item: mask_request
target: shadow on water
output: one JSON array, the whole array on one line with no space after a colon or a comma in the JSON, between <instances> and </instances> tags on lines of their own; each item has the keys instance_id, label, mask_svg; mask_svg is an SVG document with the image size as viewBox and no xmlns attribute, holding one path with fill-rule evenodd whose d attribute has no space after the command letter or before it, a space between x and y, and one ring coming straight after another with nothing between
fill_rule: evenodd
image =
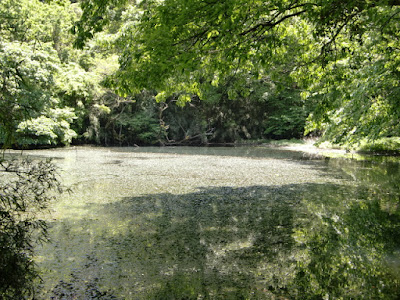
<instances>
[{"instance_id":1,"label":"shadow on water","mask_svg":"<svg viewBox=\"0 0 400 300\"><path fill-rule=\"evenodd\" d=\"M166 193L126 198L114 203L100 204L88 204L90 209L97 212L97 218L55 222L52 228L58 228L59 241L69 241L66 245L56 244L54 257L49 258L68 274L47 292L54 299L329 299L398 299L400 274L400 237L399 198L382 199L371 187L360 187L348 185L311 183L276 186L254 186L243 188L219 187L202 189L197 192L180 195ZM65 260L74 261L74 267L65 267Z\"/></svg>"}]
</instances>

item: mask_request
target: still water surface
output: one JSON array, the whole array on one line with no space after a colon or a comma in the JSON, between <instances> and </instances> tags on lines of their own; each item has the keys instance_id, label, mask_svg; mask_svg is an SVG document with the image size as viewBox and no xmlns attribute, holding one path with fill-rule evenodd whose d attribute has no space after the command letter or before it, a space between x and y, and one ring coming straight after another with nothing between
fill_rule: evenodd
<instances>
[{"instance_id":1,"label":"still water surface","mask_svg":"<svg viewBox=\"0 0 400 300\"><path fill-rule=\"evenodd\" d=\"M66 299L398 299L400 295L400 168L395 159L384 158L359 161L348 159L305 160L302 152L259 147L220 148L102 148L79 147L53 150L27 151L30 156L53 157L59 166L64 184L71 187L73 193L65 193L53 206L49 220L51 241L37 248L36 260L43 278L41 298Z\"/></svg>"}]
</instances>

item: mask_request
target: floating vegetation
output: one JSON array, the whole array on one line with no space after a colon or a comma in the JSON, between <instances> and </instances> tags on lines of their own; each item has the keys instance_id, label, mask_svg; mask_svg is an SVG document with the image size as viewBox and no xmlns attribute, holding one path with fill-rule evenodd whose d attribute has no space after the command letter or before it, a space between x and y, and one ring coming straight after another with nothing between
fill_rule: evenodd
<instances>
[{"instance_id":1,"label":"floating vegetation","mask_svg":"<svg viewBox=\"0 0 400 300\"><path fill-rule=\"evenodd\" d=\"M400 264L399 167L397 163L358 162L351 160L303 160L301 153L265 148L263 157L260 150L245 149L225 148L218 150L211 149L212 154L202 153L205 149L191 148L143 149L78 148L31 152L46 156L60 156L65 159L57 161L62 169L65 182L73 186L73 191L53 206L53 213L49 217L51 242L37 249L37 262L44 280L41 291L43 298L59 297L62 292L84 299L113 299L338 299L344 298L395 299L399 297Z\"/></svg>"}]
</instances>

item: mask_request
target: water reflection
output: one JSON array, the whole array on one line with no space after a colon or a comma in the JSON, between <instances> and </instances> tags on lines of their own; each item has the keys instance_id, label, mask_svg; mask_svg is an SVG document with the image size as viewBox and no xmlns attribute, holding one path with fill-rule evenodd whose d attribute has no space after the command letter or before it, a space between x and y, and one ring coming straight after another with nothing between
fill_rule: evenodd
<instances>
[{"instance_id":1,"label":"water reflection","mask_svg":"<svg viewBox=\"0 0 400 300\"><path fill-rule=\"evenodd\" d=\"M66 213L66 217L52 222L54 243L42 249L41 265L45 278L43 298L66 299L201 299L399 299L400 264L399 167L397 163L360 162L331 159L310 165L327 178L334 178L331 183L309 178L308 182L287 183L267 185L204 187L197 191L181 193L164 192L127 196L111 201L81 200L79 209L90 213L81 217ZM122 159L112 156L109 161L120 167ZM100 197L92 189L80 195ZM112 188L102 183L95 188ZM298 168L304 168L304 162L298 161Z\"/></svg>"},{"instance_id":2,"label":"water reflection","mask_svg":"<svg viewBox=\"0 0 400 300\"><path fill-rule=\"evenodd\" d=\"M298 226L294 236L299 245L303 245L302 259L298 261L295 283L298 287L299 295L310 295L317 296L321 299L328 296L334 299L344 298L353 299L397 299L399 295L399 279L397 266L389 265L387 258L395 253L400 245L399 227L400 219L398 215L394 215L384 209L380 198L369 189L354 188L353 190L343 189L332 191L330 196L322 197L318 196L312 200L307 198L304 202L310 212L308 221Z\"/></svg>"},{"instance_id":3,"label":"water reflection","mask_svg":"<svg viewBox=\"0 0 400 300\"><path fill-rule=\"evenodd\" d=\"M128 198L116 203L104 205L100 214L117 221L113 226L124 226L112 234L108 232L95 238L92 257L80 257L86 282L101 282L104 290L112 290L114 296L124 299L272 299L279 296L283 299L322 299L327 295L333 299L341 298L398 299L398 271L387 264L389 256L395 257L399 244L398 217L381 209L378 199L370 198L367 191L343 186L311 185L268 187L256 186L243 189L223 188L205 189L201 192L183 195L159 194L148 197ZM63 226L82 228L82 232L75 233L89 237L84 228L96 226L97 220L88 220ZM66 229L60 232L61 237L70 238Z\"/></svg>"}]
</instances>

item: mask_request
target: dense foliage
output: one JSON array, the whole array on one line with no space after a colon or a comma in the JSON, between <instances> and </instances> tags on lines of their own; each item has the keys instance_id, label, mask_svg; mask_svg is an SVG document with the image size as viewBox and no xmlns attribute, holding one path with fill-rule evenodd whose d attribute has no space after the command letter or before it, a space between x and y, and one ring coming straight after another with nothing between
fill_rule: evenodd
<instances>
[{"instance_id":1,"label":"dense foliage","mask_svg":"<svg viewBox=\"0 0 400 300\"><path fill-rule=\"evenodd\" d=\"M0 79L1 90L0 97L1 104L0 133L0 142L5 145L14 145L19 147L35 145L55 145L70 144L72 140L85 132L89 126L89 113L104 92L100 83L105 74L109 74L115 64L111 55L106 57L107 62L98 68L96 63L102 60L103 56L96 56L95 45L86 47L83 51L72 48L73 36L70 32L73 22L77 20L80 11L78 3L72 4L68 1L15 1L7 0L0 3L1 34L0 45L0 69L2 75Z\"/></svg>"},{"instance_id":2,"label":"dense foliage","mask_svg":"<svg viewBox=\"0 0 400 300\"><path fill-rule=\"evenodd\" d=\"M126 1L101 1L92 0L83 2L84 14L74 28L80 34L76 44L82 46L86 38L101 30L101 26L90 26L101 12L113 10L113 5L125 5L126 9L122 17L123 23L116 42L120 58L120 68L109 84L122 95L138 92L144 88L157 90L160 102L169 96L178 93L178 103L189 102L193 94L204 100L208 99L210 90L216 86L226 88L229 99L235 99L241 94L250 94L245 82L268 78L281 82L291 79L302 92L302 96L312 110L308 120L307 132L317 131L324 134L324 138L339 143L355 143L365 138L374 140L378 138L399 135L398 120L398 101L399 22L400 2L387 0L375 1L343 1L339 0L289 1L188 1L179 0L130 2ZM235 78L237 84L229 85L231 78Z\"/></svg>"},{"instance_id":3,"label":"dense foliage","mask_svg":"<svg viewBox=\"0 0 400 300\"><path fill-rule=\"evenodd\" d=\"M175 94L167 97L161 102L156 102L154 93L145 91L131 98L116 102L113 98L104 101L110 109L108 114L98 112L98 128L96 132L99 143L110 145L143 145L156 144L169 145L223 143L232 143L245 140L299 138L303 136L305 122L307 115L307 110L298 90L294 88L279 89L272 81L263 80L247 83L251 92L247 95L241 95L232 101L229 97L225 87L214 87L209 93L206 100L201 100L197 95L191 95L190 104L182 106L178 104L180 94Z\"/></svg>"},{"instance_id":4,"label":"dense foliage","mask_svg":"<svg viewBox=\"0 0 400 300\"><path fill-rule=\"evenodd\" d=\"M69 25L62 23L64 18L57 18L56 15L67 16L65 12L57 5L43 5L39 2L33 1L1 1L0 6L0 14L2 22L0 29L2 38L0 42L0 66L2 75L0 80L1 90L0 98L1 102L1 125L0 129L2 144L50 144L69 143L76 134L69 127L75 116L73 109L62 104L61 99L57 97L56 84L56 76L60 71L61 63L57 49L63 41L64 36L60 33Z\"/></svg>"},{"instance_id":5,"label":"dense foliage","mask_svg":"<svg viewBox=\"0 0 400 300\"><path fill-rule=\"evenodd\" d=\"M0 118L0 143L18 146L53 145L87 142L110 145L189 143L222 143L248 139L285 138L300 137L304 134L322 134L322 139L341 144L354 144L366 139L375 140L399 135L399 21L400 4L397 0L366 1L317 0L309 1L197 1L169 0L163 1L93 0L71 1L4 1L0 2L0 32L1 105L2 115L11 112L8 118Z\"/></svg>"},{"instance_id":6,"label":"dense foliage","mask_svg":"<svg viewBox=\"0 0 400 300\"><path fill-rule=\"evenodd\" d=\"M249 76L249 70L238 69L217 78L200 94L198 88L162 91L155 86L137 86L122 84L116 87L116 79L123 79L121 63L126 54L124 36L137 25L141 11L132 2L127 6L109 8L97 2L82 1L83 12L78 4L67 1L3 1L0 5L0 15L2 19L0 48L2 77L1 109L4 116L10 112L10 117L1 118L0 142L20 147L45 146L68 144L72 142L86 142L109 145L194 143L198 144L230 142L246 139L285 138L299 137L303 136L305 120L309 110L300 96L300 91L289 75L281 76L275 74L294 68L289 64L277 64L278 70L262 76ZM89 32L76 38L71 32L74 22L94 31L105 30L95 35ZM82 23L91 16L97 20L101 14L103 22ZM72 48L74 40L84 48L80 49ZM83 46L84 37L94 38ZM192 99L191 106L183 104ZM118 76L110 77L119 69ZM111 4L123 4L122 0ZM157 82L162 78L155 74Z\"/></svg>"}]
</instances>

